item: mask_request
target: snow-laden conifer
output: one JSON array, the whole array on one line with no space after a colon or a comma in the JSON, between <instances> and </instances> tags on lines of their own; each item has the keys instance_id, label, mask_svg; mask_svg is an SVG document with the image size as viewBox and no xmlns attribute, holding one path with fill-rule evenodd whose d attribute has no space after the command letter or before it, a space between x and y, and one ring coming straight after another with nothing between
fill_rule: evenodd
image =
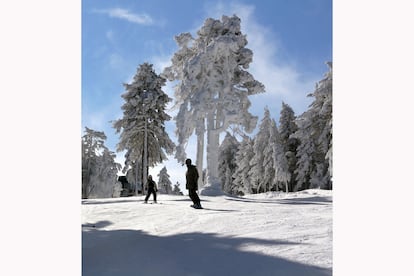
<instances>
[{"instance_id":1,"label":"snow-laden conifer","mask_svg":"<svg viewBox=\"0 0 414 276\"><path fill-rule=\"evenodd\" d=\"M286 103L282 102L282 108L280 113L279 124L280 142L282 146L283 153L287 162L288 167L288 171L290 175L288 191L293 191L293 189L296 185L296 176L295 172L297 164L296 154L299 143L298 139L291 136L298 130L296 122L296 117L294 112L292 108Z\"/></svg>"},{"instance_id":2,"label":"snow-laden conifer","mask_svg":"<svg viewBox=\"0 0 414 276\"><path fill-rule=\"evenodd\" d=\"M170 176L168 175L166 167L164 166L160 171L158 175L158 189L160 193L168 194L172 194L172 188L171 184L172 184L170 180Z\"/></svg>"},{"instance_id":3,"label":"snow-laden conifer","mask_svg":"<svg viewBox=\"0 0 414 276\"><path fill-rule=\"evenodd\" d=\"M143 63L137 70L131 83L124 85L126 92L121 95L125 102L122 107L123 113L123 117L115 121L113 125L117 133L120 133L120 140L117 146L117 151L122 151L126 150L126 170L134 169L140 172L135 172L135 183L146 183L148 168L156 165L167 159L166 154L172 154L174 150L175 146L165 130L164 122L172 118L165 111L166 105L171 99L163 92L162 88L165 84L165 79L157 75L154 71L151 64ZM146 160L143 156L147 156Z\"/></svg>"},{"instance_id":4,"label":"snow-laden conifer","mask_svg":"<svg viewBox=\"0 0 414 276\"><path fill-rule=\"evenodd\" d=\"M270 143L273 147L273 153L274 163L273 161L274 169L274 175L275 173L274 182L276 183L273 190L278 191L280 187L283 187L286 192L290 192L289 184L291 177L288 166L288 163L284 149L280 133L274 120L272 120L271 125L271 141Z\"/></svg>"},{"instance_id":5,"label":"snow-laden conifer","mask_svg":"<svg viewBox=\"0 0 414 276\"><path fill-rule=\"evenodd\" d=\"M121 164L115 162L116 155L105 146L106 135L102 132L93 130L85 127L85 133L82 137L82 198L106 198L114 196L114 191L117 185L117 173L121 168Z\"/></svg>"},{"instance_id":6,"label":"snow-laden conifer","mask_svg":"<svg viewBox=\"0 0 414 276\"><path fill-rule=\"evenodd\" d=\"M238 194L233 191L233 175L235 171L237 166L235 157L238 149L239 143L235 137L228 132L225 137L219 148L219 178L222 184L222 190L227 193L234 194Z\"/></svg>"},{"instance_id":7,"label":"snow-laden conifer","mask_svg":"<svg viewBox=\"0 0 414 276\"><path fill-rule=\"evenodd\" d=\"M270 134L271 124L271 120L270 113L267 107L265 109L264 116L261 121L259 126L259 130L255 138L253 148L254 156L250 162L251 170L251 179L253 187L253 191L256 193L259 193L267 191L269 187L268 184L269 184L265 178L265 152L268 151ZM274 164L268 164L271 166Z\"/></svg>"},{"instance_id":8,"label":"snow-laden conifer","mask_svg":"<svg viewBox=\"0 0 414 276\"><path fill-rule=\"evenodd\" d=\"M178 181L175 185L174 183L173 192L171 192L175 195L183 195L183 194L180 189L180 185Z\"/></svg>"},{"instance_id":9,"label":"snow-laden conifer","mask_svg":"<svg viewBox=\"0 0 414 276\"><path fill-rule=\"evenodd\" d=\"M297 150L297 156L298 158L296 171L297 175L297 185L295 190L300 190L312 188L332 189L331 174L330 168L332 152L331 148L332 144L332 63L328 62L329 71L325 74L325 78L320 81L316 86L314 93L308 95L315 98L307 111L302 114L297 120L298 130L292 137L300 139L300 144Z\"/></svg>"},{"instance_id":10,"label":"snow-laden conifer","mask_svg":"<svg viewBox=\"0 0 414 276\"><path fill-rule=\"evenodd\" d=\"M251 167L250 162L254 156L253 147L254 142L250 137L246 135L241 142L239 146L235 157L236 169L233 175L233 187L232 189L234 194L239 195L243 195L252 193L252 185L250 175Z\"/></svg>"},{"instance_id":11,"label":"snow-laden conifer","mask_svg":"<svg viewBox=\"0 0 414 276\"><path fill-rule=\"evenodd\" d=\"M164 70L164 75L171 81L178 80L179 82L175 87L175 93L176 103L179 107L179 111L175 119L177 123L178 145L176 157L181 163L186 159L185 144L194 131L197 136L197 167L202 170L202 165L204 146L204 133L207 132L207 185L201 190L201 194L212 195L221 193L220 182L218 178L218 159L219 137L231 124L241 128L247 132L252 132L256 125L257 118L249 113L250 102L247 96L264 92L264 86L253 78L246 70L251 62L253 54L251 50L246 48L247 40L240 30L240 19L236 16L223 16L221 21L210 18L206 19L204 24L197 33L198 37L194 38L188 33L181 34L175 38L180 48L172 59L172 65Z\"/></svg>"},{"instance_id":12,"label":"snow-laden conifer","mask_svg":"<svg viewBox=\"0 0 414 276\"><path fill-rule=\"evenodd\" d=\"M267 143L265 145L263 152L263 181L264 191L278 191L279 189L278 184L275 180L275 154L274 150L277 142L278 136L277 138L278 133L276 124L274 120L269 117L270 121L269 128L269 134ZM269 115L270 117L270 112Z\"/></svg>"}]
</instances>

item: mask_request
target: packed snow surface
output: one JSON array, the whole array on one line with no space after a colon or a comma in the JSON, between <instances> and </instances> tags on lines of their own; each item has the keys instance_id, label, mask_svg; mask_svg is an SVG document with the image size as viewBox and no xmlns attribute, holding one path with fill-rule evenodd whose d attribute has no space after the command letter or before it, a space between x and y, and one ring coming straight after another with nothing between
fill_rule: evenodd
<instances>
[{"instance_id":1,"label":"packed snow surface","mask_svg":"<svg viewBox=\"0 0 414 276\"><path fill-rule=\"evenodd\" d=\"M103 199L82 200L82 276L125 275L202 276L221 275L332 275L332 191L320 190L308 190L289 194L275 192L237 197L223 195L214 197L200 196L204 209L199 210L189 207L192 203L187 196L168 195L158 194L158 204L152 204L152 195L148 204L143 204L144 196Z\"/></svg>"}]
</instances>

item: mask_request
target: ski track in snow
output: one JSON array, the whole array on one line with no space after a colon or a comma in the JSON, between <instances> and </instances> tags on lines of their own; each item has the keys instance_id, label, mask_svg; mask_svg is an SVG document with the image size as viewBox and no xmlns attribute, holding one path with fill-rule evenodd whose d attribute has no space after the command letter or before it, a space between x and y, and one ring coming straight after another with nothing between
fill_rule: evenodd
<instances>
[{"instance_id":1,"label":"ski track in snow","mask_svg":"<svg viewBox=\"0 0 414 276\"><path fill-rule=\"evenodd\" d=\"M143 204L143 197L82 200L82 275L206 275L332 275L332 191L310 190L287 195L283 193L269 193L242 197L220 196L215 197L201 196L203 210L197 210L190 207L191 202L188 196L158 195L159 204Z\"/></svg>"}]
</instances>

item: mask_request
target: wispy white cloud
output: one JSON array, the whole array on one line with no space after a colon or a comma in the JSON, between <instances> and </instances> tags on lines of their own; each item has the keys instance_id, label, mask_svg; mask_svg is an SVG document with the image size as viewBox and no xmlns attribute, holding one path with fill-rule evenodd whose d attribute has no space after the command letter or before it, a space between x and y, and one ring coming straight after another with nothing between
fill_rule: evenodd
<instances>
[{"instance_id":1,"label":"wispy white cloud","mask_svg":"<svg viewBox=\"0 0 414 276\"><path fill-rule=\"evenodd\" d=\"M91 129L98 130L100 131L101 130L105 128L106 121L106 116L105 112L99 111L101 112L84 112L82 115L83 118L82 119L84 122L85 126Z\"/></svg>"},{"instance_id":2,"label":"wispy white cloud","mask_svg":"<svg viewBox=\"0 0 414 276\"><path fill-rule=\"evenodd\" d=\"M108 30L105 35L106 35L106 37L110 42L114 42L114 32L112 30Z\"/></svg>"},{"instance_id":3,"label":"wispy white cloud","mask_svg":"<svg viewBox=\"0 0 414 276\"><path fill-rule=\"evenodd\" d=\"M151 16L145 13L136 14L126 9L120 8L111 8L113 9L99 10L95 10L95 12L105 14L111 17L120 19L128 21L132 23L134 23L142 25L154 25L154 21L155 22Z\"/></svg>"},{"instance_id":4,"label":"wispy white cloud","mask_svg":"<svg viewBox=\"0 0 414 276\"><path fill-rule=\"evenodd\" d=\"M109 64L112 68L117 69L122 69L125 65L126 62L122 56L116 53L113 53L109 55Z\"/></svg>"}]
</instances>

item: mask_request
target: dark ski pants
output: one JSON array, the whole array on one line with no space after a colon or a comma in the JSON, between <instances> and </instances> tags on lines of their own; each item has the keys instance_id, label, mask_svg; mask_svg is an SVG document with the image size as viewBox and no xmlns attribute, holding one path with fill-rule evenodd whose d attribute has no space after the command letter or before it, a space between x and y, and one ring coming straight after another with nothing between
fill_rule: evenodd
<instances>
[{"instance_id":1,"label":"dark ski pants","mask_svg":"<svg viewBox=\"0 0 414 276\"><path fill-rule=\"evenodd\" d=\"M147 202L151 194L153 194L153 199L155 203L156 201L156 192L154 188L149 188L147 194L145 198L145 202Z\"/></svg>"},{"instance_id":2,"label":"dark ski pants","mask_svg":"<svg viewBox=\"0 0 414 276\"><path fill-rule=\"evenodd\" d=\"M197 189L189 189L189 195L190 199L194 202L193 203L198 205L199 203L200 205L200 198L199 198L197 193L196 190Z\"/></svg>"}]
</instances>

